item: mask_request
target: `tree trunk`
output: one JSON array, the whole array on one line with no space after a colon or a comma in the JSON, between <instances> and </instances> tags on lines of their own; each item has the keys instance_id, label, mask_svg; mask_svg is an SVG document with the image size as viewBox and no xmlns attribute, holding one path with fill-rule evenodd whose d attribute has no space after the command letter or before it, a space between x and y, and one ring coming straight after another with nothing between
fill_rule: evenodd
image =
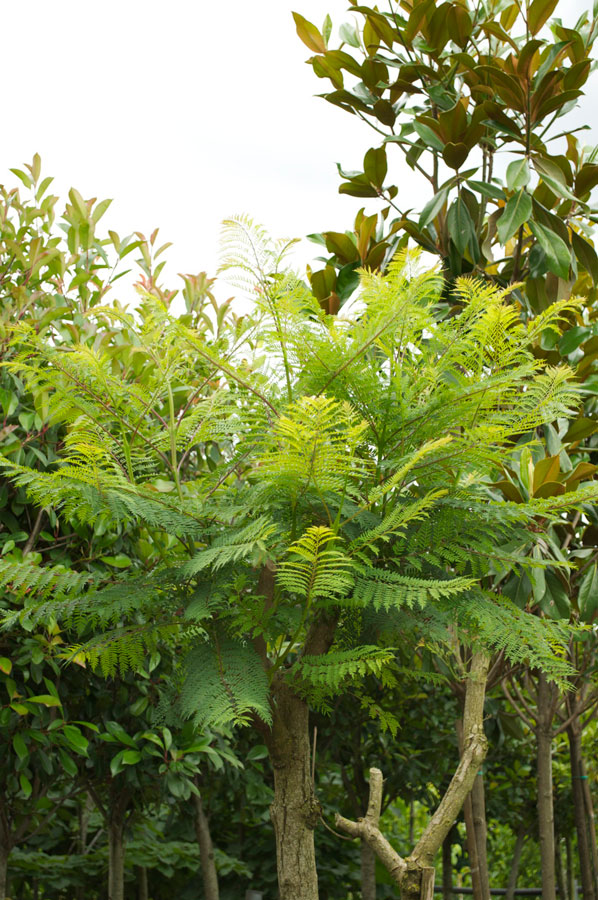
<instances>
[{"instance_id":1,"label":"tree trunk","mask_svg":"<svg viewBox=\"0 0 598 900\"><path fill-rule=\"evenodd\" d=\"M3 840L0 844L0 900L6 900L8 887L8 868L9 848Z\"/></svg>"},{"instance_id":2,"label":"tree trunk","mask_svg":"<svg viewBox=\"0 0 598 900\"><path fill-rule=\"evenodd\" d=\"M366 842L363 839L360 843L361 867L361 892L362 900L376 900L376 859L374 853Z\"/></svg>"},{"instance_id":3,"label":"tree trunk","mask_svg":"<svg viewBox=\"0 0 598 900\"><path fill-rule=\"evenodd\" d=\"M490 900L490 889L487 856L487 831L485 805L485 794L483 776L481 770L477 775L470 796L471 795L474 830L477 854L477 860L479 875L480 891L482 900Z\"/></svg>"},{"instance_id":4,"label":"tree trunk","mask_svg":"<svg viewBox=\"0 0 598 900\"><path fill-rule=\"evenodd\" d=\"M405 859L400 856L381 832L379 825L382 803L383 778L380 769L370 768L370 794L367 813L364 817L354 822L337 813L335 820L337 826L351 836L367 841L388 872L392 881L399 887L402 900L433 900L435 871L433 865L435 856L451 830L467 796L470 792L487 749L483 728L484 699L489 660L485 652L477 652L472 657L466 689L463 723L463 749L459 763L448 788L410 855Z\"/></svg>"},{"instance_id":5,"label":"tree trunk","mask_svg":"<svg viewBox=\"0 0 598 900\"><path fill-rule=\"evenodd\" d=\"M506 891L506 900L514 900L515 893L519 871L520 863L526 835L526 829L524 825L520 825L516 838Z\"/></svg>"},{"instance_id":6,"label":"tree trunk","mask_svg":"<svg viewBox=\"0 0 598 900\"><path fill-rule=\"evenodd\" d=\"M568 894L566 885L565 874L563 865L561 840L557 833L555 845L556 853L555 857L557 888L560 900L567 900Z\"/></svg>"},{"instance_id":7,"label":"tree trunk","mask_svg":"<svg viewBox=\"0 0 598 900\"><path fill-rule=\"evenodd\" d=\"M138 867L138 900L149 900L148 877L147 868L143 867Z\"/></svg>"},{"instance_id":8,"label":"tree trunk","mask_svg":"<svg viewBox=\"0 0 598 900\"><path fill-rule=\"evenodd\" d=\"M596 837L596 832L595 817L592 797L589 780L585 767L583 756L580 752L580 778L585 801L587 827L587 831L590 853L590 858L592 866L594 896L598 898L598 847Z\"/></svg>"},{"instance_id":9,"label":"tree trunk","mask_svg":"<svg viewBox=\"0 0 598 900\"><path fill-rule=\"evenodd\" d=\"M555 853L552 770L552 723L550 713L552 706L552 693L555 687L549 684L544 674L540 673L538 679L538 713L536 733L537 745L537 794L538 826L541 862L542 888L542 900L556 900Z\"/></svg>"},{"instance_id":10,"label":"tree trunk","mask_svg":"<svg viewBox=\"0 0 598 900\"><path fill-rule=\"evenodd\" d=\"M307 704L293 693L281 679L276 686L272 728L266 739L274 775L274 799L270 811L275 833L279 892L279 900L318 900L318 884L314 844L314 829L320 817L320 807L315 796L310 767L310 748Z\"/></svg>"},{"instance_id":11,"label":"tree trunk","mask_svg":"<svg viewBox=\"0 0 598 900\"><path fill-rule=\"evenodd\" d=\"M466 835L467 853L469 862L472 887L472 892L473 900L483 900L476 835L474 821L472 797L471 792L466 798L463 805L463 814L465 825ZM460 755L463 753L463 722L458 719L456 727Z\"/></svg>"},{"instance_id":12,"label":"tree trunk","mask_svg":"<svg viewBox=\"0 0 598 900\"><path fill-rule=\"evenodd\" d=\"M583 765L581 743L581 731L578 720L574 720L567 729L567 735L569 743L573 806L574 817L577 836L577 843L582 891L584 900L596 900L594 881L590 851L591 829L592 823L588 820L583 785Z\"/></svg>"},{"instance_id":13,"label":"tree trunk","mask_svg":"<svg viewBox=\"0 0 598 900\"><path fill-rule=\"evenodd\" d=\"M566 861L567 867L567 874L568 896L569 900L577 900L577 895L575 877L575 869L573 856L571 835L567 834L565 837Z\"/></svg>"},{"instance_id":14,"label":"tree trunk","mask_svg":"<svg viewBox=\"0 0 598 900\"><path fill-rule=\"evenodd\" d=\"M195 823L197 840L199 847L201 868L205 900L219 900L219 891L218 876L215 863L214 852L209 823L204 811L201 796L194 794L194 800L196 815Z\"/></svg>"},{"instance_id":15,"label":"tree trunk","mask_svg":"<svg viewBox=\"0 0 598 900\"><path fill-rule=\"evenodd\" d=\"M453 830L451 830L444 841L442 847L442 892L443 900L452 900L452 890L453 886L452 873L452 846Z\"/></svg>"},{"instance_id":16,"label":"tree trunk","mask_svg":"<svg viewBox=\"0 0 598 900\"><path fill-rule=\"evenodd\" d=\"M108 900L124 900L124 857L125 853L124 840L125 816L130 797L125 790L116 795L112 795L107 824L108 830L109 858L108 887Z\"/></svg>"}]
</instances>

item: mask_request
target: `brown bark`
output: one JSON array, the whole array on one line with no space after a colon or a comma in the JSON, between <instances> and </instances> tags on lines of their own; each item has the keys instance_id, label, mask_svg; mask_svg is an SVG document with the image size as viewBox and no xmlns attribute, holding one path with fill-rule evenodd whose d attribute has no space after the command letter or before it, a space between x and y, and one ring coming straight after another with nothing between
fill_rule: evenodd
<instances>
[{"instance_id":1,"label":"brown bark","mask_svg":"<svg viewBox=\"0 0 598 900\"><path fill-rule=\"evenodd\" d=\"M487 831L485 805L485 795L483 775L481 769L475 778L471 793L474 833L476 846L481 900L490 900L490 888L487 855Z\"/></svg>"},{"instance_id":2,"label":"brown bark","mask_svg":"<svg viewBox=\"0 0 598 900\"><path fill-rule=\"evenodd\" d=\"M483 714L485 690L489 659L485 653L479 651L473 655L467 682L463 723L464 743L460 761L450 784L437 809L430 819L424 831L410 856L405 859L398 854L380 831L379 820L381 811L383 778L380 769L370 769L370 797L366 816L354 822L336 814L336 825L348 834L366 841L378 857L399 889L402 900L432 900L434 887L434 858L451 829L467 795L470 791L480 765L485 755L487 743L483 731Z\"/></svg>"},{"instance_id":3,"label":"brown bark","mask_svg":"<svg viewBox=\"0 0 598 900\"><path fill-rule=\"evenodd\" d=\"M586 812L586 803L583 786L583 763L581 745L581 730L578 718L567 727L567 734L569 745L574 819L577 836L577 844L582 890L584 900L596 900L590 848L590 824Z\"/></svg>"},{"instance_id":4,"label":"brown bark","mask_svg":"<svg viewBox=\"0 0 598 900\"><path fill-rule=\"evenodd\" d=\"M575 870L573 856L571 835L567 834L565 837L566 861L567 869L567 887L569 900L577 900L577 895L575 877Z\"/></svg>"},{"instance_id":5,"label":"brown bark","mask_svg":"<svg viewBox=\"0 0 598 900\"><path fill-rule=\"evenodd\" d=\"M375 854L367 843L362 840L360 849L361 865L360 878L361 876L361 894L362 900L376 900L376 861Z\"/></svg>"},{"instance_id":6,"label":"brown bark","mask_svg":"<svg viewBox=\"0 0 598 900\"><path fill-rule=\"evenodd\" d=\"M129 796L127 791L122 791L118 794L112 793L107 825L108 831L109 859L108 886L108 900L124 900L124 862L125 854L124 835L126 811L129 803Z\"/></svg>"},{"instance_id":7,"label":"brown bark","mask_svg":"<svg viewBox=\"0 0 598 900\"><path fill-rule=\"evenodd\" d=\"M598 847L596 837L596 827L592 796L588 777L586 772L583 754L580 757L580 776L585 802L586 813L588 825L587 831L590 851L590 855L592 866L594 893L598 897Z\"/></svg>"},{"instance_id":8,"label":"brown bark","mask_svg":"<svg viewBox=\"0 0 598 900\"><path fill-rule=\"evenodd\" d=\"M514 900L518 877L521 858L526 836L526 827L522 824L519 828L516 838L506 890L506 900Z\"/></svg>"},{"instance_id":9,"label":"brown bark","mask_svg":"<svg viewBox=\"0 0 598 900\"><path fill-rule=\"evenodd\" d=\"M274 775L274 799L270 811L275 833L279 892L279 900L318 900L318 884L314 844L314 829L320 817L320 806L315 796L310 767L310 752L307 704L292 691L284 681L280 680L275 684L272 728L266 739Z\"/></svg>"},{"instance_id":10,"label":"brown bark","mask_svg":"<svg viewBox=\"0 0 598 900\"><path fill-rule=\"evenodd\" d=\"M559 897L559 900L567 900L568 895L566 887L565 875L562 858L562 848L560 839L557 834L555 846L556 852L555 860L556 870L557 889Z\"/></svg>"},{"instance_id":11,"label":"brown bark","mask_svg":"<svg viewBox=\"0 0 598 900\"><path fill-rule=\"evenodd\" d=\"M473 815L473 811L471 794L469 794L464 801L463 810L466 832L466 840L473 894L473 900L482 900L482 890L479 867L477 845Z\"/></svg>"},{"instance_id":12,"label":"brown bark","mask_svg":"<svg viewBox=\"0 0 598 900\"><path fill-rule=\"evenodd\" d=\"M143 867L138 867L138 900L149 900L148 877L147 868Z\"/></svg>"},{"instance_id":13,"label":"brown bark","mask_svg":"<svg viewBox=\"0 0 598 900\"><path fill-rule=\"evenodd\" d=\"M2 842L0 845L0 900L6 900L7 896L8 882L8 865L9 851L7 846Z\"/></svg>"},{"instance_id":14,"label":"brown bark","mask_svg":"<svg viewBox=\"0 0 598 900\"><path fill-rule=\"evenodd\" d=\"M452 900L452 890L453 886L452 871L452 840L453 832L451 830L445 839L442 846L442 892L443 900Z\"/></svg>"},{"instance_id":15,"label":"brown bark","mask_svg":"<svg viewBox=\"0 0 598 900\"><path fill-rule=\"evenodd\" d=\"M536 736L537 744L537 794L538 827L541 861L542 893L543 900L556 900L555 851L552 770L552 723L555 686L548 682L543 672L538 675L538 702Z\"/></svg>"},{"instance_id":16,"label":"brown bark","mask_svg":"<svg viewBox=\"0 0 598 900\"><path fill-rule=\"evenodd\" d=\"M195 794L194 799L196 816L195 821L196 834L200 855L200 862L202 877L205 900L219 900L219 889L218 876L215 863L214 851L208 819L204 811L201 795Z\"/></svg>"},{"instance_id":17,"label":"brown bark","mask_svg":"<svg viewBox=\"0 0 598 900\"><path fill-rule=\"evenodd\" d=\"M10 823L8 817L4 798L0 796L0 900L6 900L8 893L8 862L12 846L10 830Z\"/></svg>"}]
</instances>

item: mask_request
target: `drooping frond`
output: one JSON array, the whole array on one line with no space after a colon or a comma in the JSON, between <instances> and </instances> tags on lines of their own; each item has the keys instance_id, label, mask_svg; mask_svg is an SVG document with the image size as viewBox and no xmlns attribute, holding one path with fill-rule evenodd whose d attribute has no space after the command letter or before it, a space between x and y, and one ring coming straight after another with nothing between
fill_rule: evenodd
<instances>
[{"instance_id":1,"label":"drooping frond","mask_svg":"<svg viewBox=\"0 0 598 900\"><path fill-rule=\"evenodd\" d=\"M352 599L358 607L372 606L375 610L383 609L387 610L405 607L412 609L416 607L423 608L433 601L451 598L471 589L477 582L474 578L456 577L443 579L421 578L403 575L388 569L364 568L356 577Z\"/></svg>"},{"instance_id":2,"label":"drooping frond","mask_svg":"<svg viewBox=\"0 0 598 900\"><path fill-rule=\"evenodd\" d=\"M267 678L258 656L252 647L219 634L214 634L212 641L199 644L190 651L184 660L179 702L182 717L191 719L201 728L222 726L230 723L247 724L254 714L267 723L271 722Z\"/></svg>"},{"instance_id":3,"label":"drooping frond","mask_svg":"<svg viewBox=\"0 0 598 900\"><path fill-rule=\"evenodd\" d=\"M394 662L395 654L393 649L366 645L352 650L333 650L323 656L304 656L291 669L293 676L298 676L323 696L337 693L341 687L370 675L381 677L386 669Z\"/></svg>"},{"instance_id":4,"label":"drooping frond","mask_svg":"<svg viewBox=\"0 0 598 900\"><path fill-rule=\"evenodd\" d=\"M269 516L262 516L240 528L229 528L219 537L214 540L209 548L201 551L182 567L182 573L189 577L197 574L208 567L217 570L247 557L257 549L264 550L265 542L277 532L277 526Z\"/></svg>"},{"instance_id":5,"label":"drooping frond","mask_svg":"<svg viewBox=\"0 0 598 900\"><path fill-rule=\"evenodd\" d=\"M453 608L456 618L465 634L469 633L470 639L504 652L506 657L514 664L522 663L533 668L544 670L550 680L554 680L565 686L573 670L567 658L568 629L564 623L532 615L518 607L507 598L502 595L476 591L458 598Z\"/></svg>"}]
</instances>

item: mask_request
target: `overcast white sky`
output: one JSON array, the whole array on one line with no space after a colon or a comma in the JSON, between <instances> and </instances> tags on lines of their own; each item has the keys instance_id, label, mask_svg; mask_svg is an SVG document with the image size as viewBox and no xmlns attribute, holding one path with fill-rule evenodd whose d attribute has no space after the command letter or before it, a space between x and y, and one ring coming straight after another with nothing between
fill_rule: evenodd
<instances>
[{"instance_id":1,"label":"overcast white sky","mask_svg":"<svg viewBox=\"0 0 598 900\"><path fill-rule=\"evenodd\" d=\"M23 0L3 6L3 138L0 144L0 181L13 183L9 168L30 160L35 151L41 154L45 173L57 176L53 189L63 196L72 184L86 197L115 198L103 222L123 235L137 229L148 233L159 225L162 239L175 242L169 253L171 271L216 273L220 220L234 213L247 212L276 236L289 237L326 229L345 230L362 202L339 195L335 161L347 168L358 168L373 134L363 123L312 95L328 88L303 61L311 54L297 37L290 10L295 9L319 26L328 11L336 27L349 19L347 0L229 0L225 3L190 0L104 0L95 4L78 0ZM398 176L402 208L419 202L409 169ZM577 119L597 129L587 142L598 139L596 103L589 97ZM563 16L569 26L591 0L563 0ZM298 259L317 254L317 247L308 244Z\"/></svg>"}]
</instances>

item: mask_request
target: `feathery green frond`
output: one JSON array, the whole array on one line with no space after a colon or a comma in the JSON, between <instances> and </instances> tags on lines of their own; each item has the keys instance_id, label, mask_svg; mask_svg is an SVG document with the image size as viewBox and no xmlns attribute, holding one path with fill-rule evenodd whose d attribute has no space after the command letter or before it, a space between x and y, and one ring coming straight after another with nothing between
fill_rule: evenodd
<instances>
[{"instance_id":1,"label":"feathery green frond","mask_svg":"<svg viewBox=\"0 0 598 900\"><path fill-rule=\"evenodd\" d=\"M279 586L289 593L305 598L308 608L315 599L338 599L346 595L353 585L353 574L354 562L340 550L330 549L330 545L339 539L330 528L323 526L311 526L301 538L290 546L288 551L290 558L281 563L277 571L276 579Z\"/></svg>"}]
</instances>

